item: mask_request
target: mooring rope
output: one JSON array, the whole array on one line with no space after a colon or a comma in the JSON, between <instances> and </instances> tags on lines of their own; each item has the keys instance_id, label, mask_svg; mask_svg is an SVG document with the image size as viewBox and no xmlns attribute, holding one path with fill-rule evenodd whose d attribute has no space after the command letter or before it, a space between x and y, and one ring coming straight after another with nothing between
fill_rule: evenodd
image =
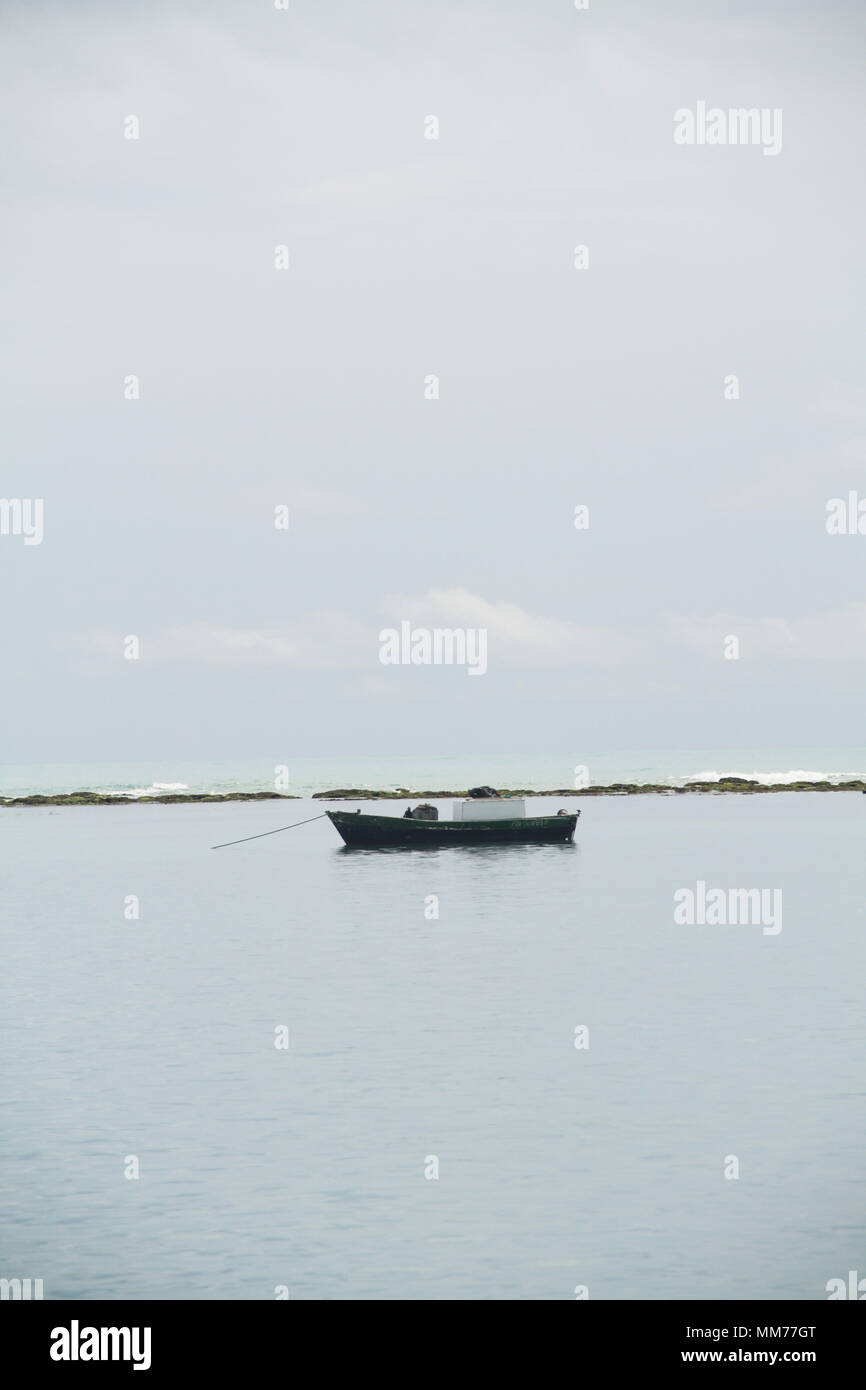
<instances>
[{"instance_id":1,"label":"mooring rope","mask_svg":"<svg viewBox=\"0 0 866 1390\"><path fill-rule=\"evenodd\" d=\"M211 847L213 849L222 848L260 838L293 828L304 825L325 817L327 813L323 813L320 815L307 820L266 832L262 832L256 835L242 838L237 840L216 845Z\"/></svg>"}]
</instances>

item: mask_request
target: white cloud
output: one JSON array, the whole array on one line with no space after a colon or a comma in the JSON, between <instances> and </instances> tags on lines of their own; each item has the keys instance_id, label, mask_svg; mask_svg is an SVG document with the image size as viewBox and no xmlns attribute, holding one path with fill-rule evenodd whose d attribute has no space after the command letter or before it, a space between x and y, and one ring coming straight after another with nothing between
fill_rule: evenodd
<instances>
[{"instance_id":1,"label":"white cloud","mask_svg":"<svg viewBox=\"0 0 866 1390\"><path fill-rule=\"evenodd\" d=\"M267 628L238 628L207 624L191 624L173 627L153 636L141 634L141 660L176 665L187 663L223 666L258 665L291 667L299 670L336 669L358 664L366 652L375 652L374 635L370 628L340 612L329 610L308 617L293 625ZM123 651L123 639L118 634L92 633L90 640L93 649L117 656Z\"/></svg>"},{"instance_id":2,"label":"white cloud","mask_svg":"<svg viewBox=\"0 0 866 1390\"><path fill-rule=\"evenodd\" d=\"M231 666L257 664L306 670L369 667L378 669L380 623L367 623L333 608L312 614L293 623L261 628L243 628L209 624L176 625L156 635L141 634L141 660L179 665L186 663ZM513 602L493 602L462 589L432 590L422 597L387 597L380 611L394 624L407 619L415 627L486 628L490 658L500 666L568 666L580 663L609 664L623 659L631 645L610 630L586 628L557 618L532 615ZM123 635L96 631L90 635L90 649L116 657L123 652Z\"/></svg>"},{"instance_id":3,"label":"white cloud","mask_svg":"<svg viewBox=\"0 0 866 1390\"><path fill-rule=\"evenodd\" d=\"M517 604L505 601L491 601L462 589L432 589L423 597L386 597L381 611L393 621L409 620L414 626L480 628L487 629L491 664L567 665L580 661L607 663L623 659L629 645L624 638L610 630L588 628L560 619L529 614Z\"/></svg>"}]
</instances>

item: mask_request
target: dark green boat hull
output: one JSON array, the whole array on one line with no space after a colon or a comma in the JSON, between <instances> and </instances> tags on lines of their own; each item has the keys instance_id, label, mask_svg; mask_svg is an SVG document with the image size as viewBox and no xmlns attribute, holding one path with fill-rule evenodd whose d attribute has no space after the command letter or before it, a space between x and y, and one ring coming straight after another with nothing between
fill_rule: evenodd
<instances>
[{"instance_id":1,"label":"dark green boat hull","mask_svg":"<svg viewBox=\"0 0 866 1390\"><path fill-rule=\"evenodd\" d=\"M567 843L572 842L579 811L563 815L532 817L510 820L444 821L418 820L396 816L383 816L327 811L327 815L349 848L474 846L488 844Z\"/></svg>"}]
</instances>

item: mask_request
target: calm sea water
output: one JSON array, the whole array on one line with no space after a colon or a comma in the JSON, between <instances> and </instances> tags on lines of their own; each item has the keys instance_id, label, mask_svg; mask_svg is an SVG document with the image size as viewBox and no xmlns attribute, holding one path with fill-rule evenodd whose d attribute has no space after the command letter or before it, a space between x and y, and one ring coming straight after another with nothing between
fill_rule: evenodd
<instances>
[{"instance_id":1,"label":"calm sea water","mask_svg":"<svg viewBox=\"0 0 866 1390\"><path fill-rule=\"evenodd\" d=\"M826 1280L863 1267L866 1194L861 1155L866 1103L862 1056L862 985L866 952L865 798L854 794L782 794L769 797L659 797L586 800L576 845L411 852L345 852L328 821L214 853L209 845L319 812L321 804L136 807L3 810L2 1135L2 1276L43 1278L46 1297L270 1298L284 1284L294 1299L570 1299L585 1284L592 1298L824 1298ZM672 894L695 883L783 889L783 928L676 925ZM129 894L141 901L138 921L123 915ZM277 1027L289 1027L289 1050L274 1047ZM573 1046L578 1026L589 1028L589 1050ZM139 1160L138 1180L123 1176L130 1155ZM723 1176L735 1155L740 1178Z\"/></svg>"}]
</instances>

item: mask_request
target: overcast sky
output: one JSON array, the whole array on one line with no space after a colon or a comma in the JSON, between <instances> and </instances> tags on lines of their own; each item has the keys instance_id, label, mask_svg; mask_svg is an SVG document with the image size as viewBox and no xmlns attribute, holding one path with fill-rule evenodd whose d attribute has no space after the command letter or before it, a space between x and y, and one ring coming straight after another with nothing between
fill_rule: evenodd
<instances>
[{"instance_id":1,"label":"overcast sky","mask_svg":"<svg viewBox=\"0 0 866 1390\"><path fill-rule=\"evenodd\" d=\"M288 14L267 0L150 0L142 5L4 0L0 22L3 129L3 497L45 499L43 543L0 535L4 656L2 762L330 753L506 751L862 743L866 632L866 536L827 535L826 501L866 489L863 311L866 12L859 3L622 3L516 0L291 0ZM400 622L488 630L488 672L381 665L378 632ZM782 149L675 145L674 112L706 105L782 110ZM740 637L740 660L725 660L724 637ZM140 660L123 658L128 634L140 637ZM589 529L574 529L575 505L589 506ZM278 504L290 507L289 531L273 526ZM129 375L140 377L140 400L123 399ZM277 245L289 246L289 270L274 268ZM424 398L427 375L439 376L439 400ZM577 244L589 247L589 268L574 269ZM724 398L728 376L738 376L740 399ZM429 115L439 119L439 140L424 138ZM141 125L137 141L123 136L129 115Z\"/></svg>"}]
</instances>

